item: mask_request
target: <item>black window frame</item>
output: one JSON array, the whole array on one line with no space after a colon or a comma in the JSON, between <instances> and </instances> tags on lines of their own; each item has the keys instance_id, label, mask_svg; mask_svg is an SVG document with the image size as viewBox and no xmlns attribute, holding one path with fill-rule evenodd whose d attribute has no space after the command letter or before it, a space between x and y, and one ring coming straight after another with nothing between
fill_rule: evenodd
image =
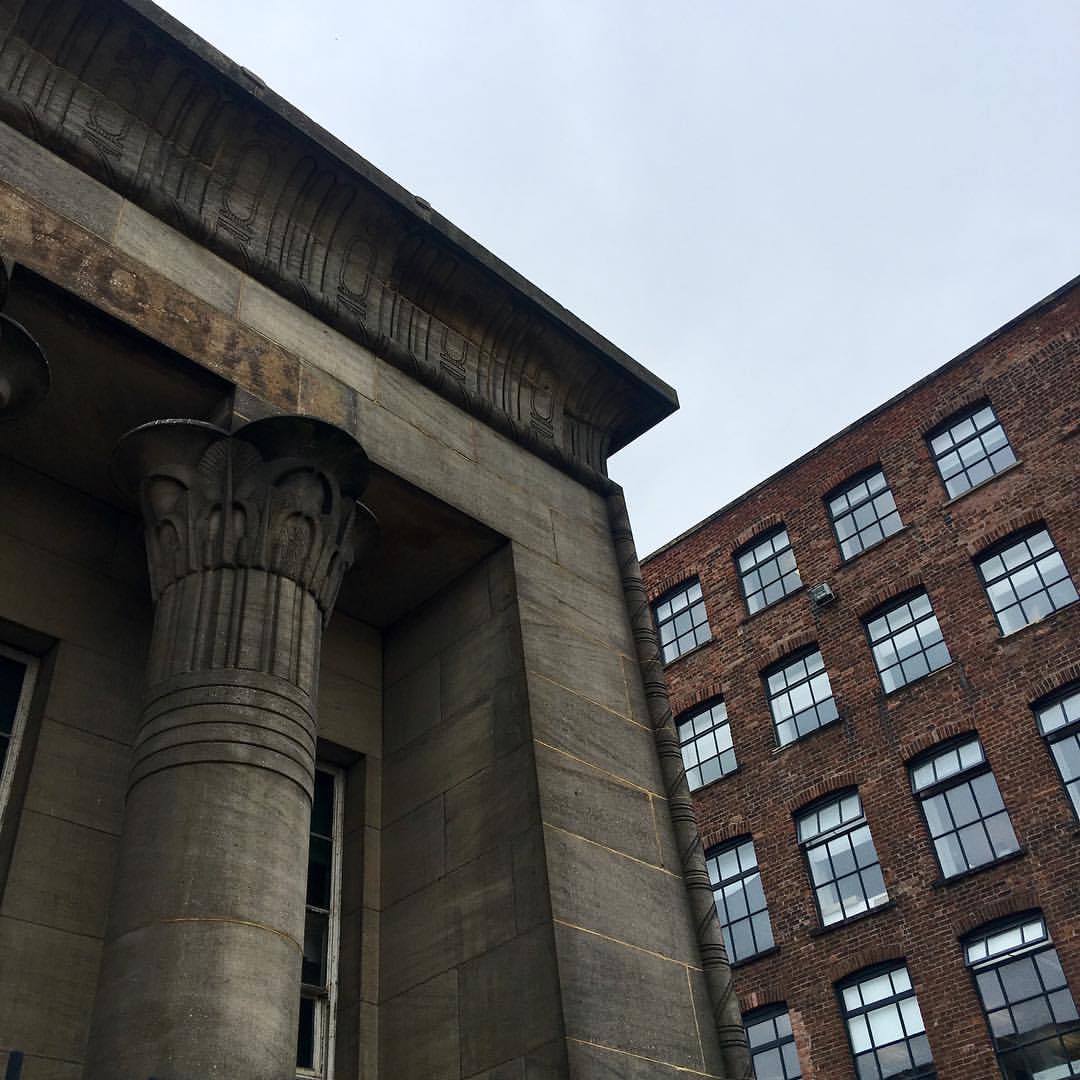
<instances>
[{"instance_id":1,"label":"black window frame","mask_svg":"<svg viewBox=\"0 0 1080 1080\"><path fill-rule=\"evenodd\" d=\"M1042 910L1035 909L986 924L965 935L961 942L964 963L971 976L998 1066L1006 1080L1012 1075L1007 1071L1003 1056L1021 1051L1028 1047L1073 1035L1077 1046L1077 1061L1080 1057L1080 1016ZM993 1015L1007 1010L1015 1028L1013 1008L1045 997L1052 1020L1054 1005L1049 1003L1051 995L1059 995L1057 1003L1062 1004L1060 995L1063 990L1068 994L1073 1017L1062 1023L1054 1022L1055 1031L1036 1037L1030 1037L1014 1045L1002 1048L994 1029ZM1027 958L1032 958L1031 970L1040 987L1040 993L1013 1001L1009 998L1006 982L997 972ZM1053 952L1055 967L1061 972L1062 984L1049 992L1045 983L1046 965L1040 965L1034 958ZM1022 941L1014 948L1004 948L993 954L989 950L989 938L1020 929ZM979 974L995 974L995 984L1002 1003L992 1008L988 1006ZM986 956L972 960L970 950L978 942L986 942ZM1028 937L1028 929L1036 922L1041 924L1041 935ZM1017 1031L1013 1037L1020 1039L1027 1033ZM1071 1076L1080 1076L1078 1070L1071 1072Z\"/></svg>"},{"instance_id":2,"label":"black window frame","mask_svg":"<svg viewBox=\"0 0 1080 1080\"><path fill-rule=\"evenodd\" d=\"M888 696L924 679L953 662L928 591L923 585L890 599L863 618L863 627L883 692ZM910 628L914 628L919 645L917 652L901 659L895 645L895 638ZM916 656L921 656L926 663L927 671L908 679L904 664ZM896 657L896 662L883 668L875 651L889 641ZM905 607L912 620L894 631L889 616ZM939 636L927 646L919 626L932 620ZM886 680L886 672L898 669L904 677L903 681L891 687ZM925 597L928 607L926 612L916 617L911 605L921 597ZM944 649L945 656L941 662L930 666L930 654L940 647ZM873 626L879 620L885 620L887 632L875 640Z\"/></svg>"},{"instance_id":3,"label":"black window frame","mask_svg":"<svg viewBox=\"0 0 1080 1080\"><path fill-rule=\"evenodd\" d=\"M873 965L850 974L834 985L856 1076L900 1078L904 1080L936 1080L937 1073L926 1025L906 960L901 959ZM852 1019L861 1020L880 1009L895 1007L903 1035L902 1039L886 1042L879 1047L874 1042L869 1020L863 1020L869 1040L868 1049L857 1051L851 1023ZM879 1051L903 1043L914 1066L914 1057L910 1048L912 1041L921 1037L925 1041L929 1057L927 1062L899 1072L881 1073ZM867 1005L863 1000L862 986L882 976L889 977L890 996L875 999ZM913 1001L922 1027L922 1031L910 1036L907 1032L908 1018L901 1003L907 1000ZM859 1057L873 1054L875 1072L864 1074L859 1065ZM897 991L893 976L902 971L909 987L905 990ZM859 1006L849 1007L846 991L858 988Z\"/></svg>"},{"instance_id":4,"label":"black window frame","mask_svg":"<svg viewBox=\"0 0 1080 1080\"><path fill-rule=\"evenodd\" d=\"M985 549L975 557L975 566L990 608L994 616L1002 636L1005 637L1044 620L1056 612L1076 603L1080 596L1067 565L1046 523L1042 522L1013 532ZM1034 566L1040 583L1040 588L1020 599L1012 578L1030 566ZM1032 619L1028 618L1022 604L1041 593L1054 602L1049 610ZM1048 587L1045 583L1042 571L1038 564L1052 556L1056 555L1065 576L1055 579ZM991 588L1007 579L1015 602L996 608ZM1024 543L1028 558L1009 569L1005 567L1004 553ZM1020 625L1007 630L1000 613L1019 607L1026 620ZM1059 605L1050 592L1064 582L1069 584L1073 596ZM1044 532L1051 546L1033 556L1029 541ZM1003 572L990 580L983 566L995 559L999 560Z\"/></svg>"},{"instance_id":5,"label":"black window frame","mask_svg":"<svg viewBox=\"0 0 1080 1080\"><path fill-rule=\"evenodd\" d=\"M989 400L983 399L954 413L926 433L926 444L941 481L950 500L957 498L1000 474L1017 462L1018 458L1001 421ZM977 442L983 454L965 465L959 449ZM997 427L1005 441L988 452L983 437ZM946 477L942 462L955 452L960 468ZM970 474L981 462L986 462L990 468L989 474L972 481ZM972 431L957 438L953 430L971 421ZM955 491L950 486L950 482L962 476L967 484ZM988 409L992 418L981 426L975 419ZM934 444L947 434L951 443L939 450ZM996 464L993 459L1008 452L1003 464Z\"/></svg>"},{"instance_id":6,"label":"black window frame","mask_svg":"<svg viewBox=\"0 0 1080 1080\"><path fill-rule=\"evenodd\" d=\"M881 465L877 464L860 471L832 489L826 495L824 501L832 530L843 562L848 562L864 552L883 543L902 529L904 525L888 480ZM872 505L875 519L863 526L858 526L855 521L855 514L867 504ZM839 521L848 516L852 518L854 531L846 537L840 537ZM886 494L892 502L892 509L882 516L878 515L877 501ZM882 534L880 538L870 543L862 544L862 534L871 531L876 526ZM866 485L867 496L852 503L851 492L862 484ZM847 554L844 546L853 538L857 538L860 545L857 551ZM870 493L869 483L879 475L882 479L882 488ZM844 497L849 505L837 513L833 506L834 501ZM894 516L896 520L895 526L886 532L884 526L885 521Z\"/></svg>"},{"instance_id":7,"label":"black window frame","mask_svg":"<svg viewBox=\"0 0 1080 1080\"><path fill-rule=\"evenodd\" d=\"M881 864L858 789L853 787L832 792L795 812L794 817L797 841L803 856L821 927L826 928L841 925L889 904L890 899ZM853 876L858 878L864 906L848 914L838 884ZM832 844L841 839L846 840L854 869L843 873L836 873ZM865 828L875 861L860 865L855 853L856 847L852 835ZM840 917L826 921L819 891L833 886ZM829 879L817 882L814 870L815 862L810 852L819 848L824 850L832 875ZM863 876L875 868L881 883L881 892L874 894L875 902L871 903ZM820 812L835 804L840 808L836 825L821 827ZM802 823L812 815L818 815L818 831L808 838L802 836ZM852 796L858 801L859 817L844 820L844 802Z\"/></svg>"},{"instance_id":8,"label":"black window frame","mask_svg":"<svg viewBox=\"0 0 1080 1080\"><path fill-rule=\"evenodd\" d=\"M712 640L711 627L705 602L703 587L699 575L691 575L656 598L650 606L659 651L662 663L665 667L697 648ZM667 658L665 651L667 647L663 641L662 628L669 624L674 624L679 615L685 612L690 612L691 620L690 629L672 637L671 643L676 643L688 636L693 637L693 644L685 648L680 648L674 656ZM687 598L685 603L677 609L672 608L664 619L658 617L659 608L666 604L670 605L682 594L686 594ZM699 605L704 616L703 621L695 622L693 612ZM698 591L698 596L692 599L688 596L695 586ZM705 628L706 636L699 639L698 631L701 627Z\"/></svg>"},{"instance_id":9,"label":"black window frame","mask_svg":"<svg viewBox=\"0 0 1080 1080\"><path fill-rule=\"evenodd\" d=\"M752 835L746 834L713 846L705 852L706 865L718 918L722 929L725 948L731 965L741 965L771 951L777 947L755 847ZM735 884L740 885L746 913L732 920L728 918L728 905L724 889ZM735 940L730 925L748 923L754 951L736 954ZM762 904L752 910L745 883L756 876ZM737 874L724 878L720 866L721 857L734 853L737 870ZM764 913L768 936L767 944L759 944L755 917ZM748 846L754 863L744 869L742 851Z\"/></svg>"},{"instance_id":10,"label":"black window frame","mask_svg":"<svg viewBox=\"0 0 1080 1080\"><path fill-rule=\"evenodd\" d=\"M30 707L39 673L39 659L0 641L0 660L5 668L10 665L10 677L15 675L14 669L19 669L17 688L5 675L3 687L5 698L0 704L3 712L0 722L7 730L0 733L0 805L0 825L4 821L15 787L15 776L29 721Z\"/></svg>"},{"instance_id":11,"label":"black window frame","mask_svg":"<svg viewBox=\"0 0 1080 1080\"><path fill-rule=\"evenodd\" d=\"M1034 702L1031 707L1035 718L1037 729L1045 743L1052 759L1075 818L1080 821L1080 769L1075 777L1067 778L1055 748L1056 744L1075 743L1078 757L1080 757L1080 681L1067 684ZM1047 731L1043 721L1043 714L1059 707L1065 717L1065 722ZM1065 709L1065 702L1075 700L1077 704L1077 717L1070 720Z\"/></svg>"},{"instance_id":12,"label":"black window frame","mask_svg":"<svg viewBox=\"0 0 1080 1080\"><path fill-rule=\"evenodd\" d=\"M342 874L344 830L345 772L343 767L320 759L316 762L307 865L307 891L305 897L305 925L300 978L296 1074L297 1080L321 1080L332 1073L336 1031L342 911ZM320 966L316 977L312 979L309 964L314 958ZM325 822L315 820L320 807L329 815ZM315 857L316 848L325 852L325 864ZM319 795L328 793L329 806ZM326 867L323 875L318 874L321 866ZM329 825L328 831L319 827L325 824Z\"/></svg>"},{"instance_id":13,"label":"black window frame","mask_svg":"<svg viewBox=\"0 0 1080 1080\"><path fill-rule=\"evenodd\" d=\"M780 602L803 586L790 535L786 525L782 523L759 534L734 552L733 558L741 592L748 615L752 616ZM753 564L744 570L740 561L767 542L773 545L771 553L760 560L755 557ZM775 561L777 565L777 577L767 584L760 584L761 568ZM778 580L784 588L782 594L769 602L764 602L764 594ZM789 570L780 570L780 560L785 553L790 553L792 564ZM760 587L748 591L747 580L752 573L758 575ZM773 542L783 532L787 544L777 550ZM762 604L758 607L752 607L751 596L762 596ZM789 587L787 579L793 575L796 580Z\"/></svg>"},{"instance_id":14,"label":"black window frame","mask_svg":"<svg viewBox=\"0 0 1080 1080\"><path fill-rule=\"evenodd\" d=\"M733 773L738 767L726 703L722 696L717 695L686 710L675 717L675 726L687 782L692 793ZM700 758L700 741L712 736L717 753L705 759ZM713 760L718 762L719 774L705 779L704 765ZM699 731L697 721L707 713L711 722L708 727ZM727 748L721 751L719 734L720 730L726 730ZM688 763L687 748L692 746L698 760L692 764ZM718 708L722 710L722 717L718 719L715 713ZM724 761L730 757L730 767L724 768ZM684 735L684 727L689 727L689 734Z\"/></svg>"},{"instance_id":15,"label":"black window frame","mask_svg":"<svg viewBox=\"0 0 1080 1080\"><path fill-rule=\"evenodd\" d=\"M785 1002L763 1006L743 1014L743 1025L749 1047L754 1075L757 1076L756 1056L774 1050L778 1051L783 1072L782 1079L774 1073L767 1077L762 1077L761 1080L799 1080L803 1077L802 1064L791 1023L790 1012ZM750 1028L772 1022L772 1038L755 1047L750 1041ZM784 1049L790 1046L794 1052L796 1071L790 1073L788 1055ZM787 1031L782 1036L776 1022L781 1016L785 1019Z\"/></svg>"},{"instance_id":16,"label":"black window frame","mask_svg":"<svg viewBox=\"0 0 1080 1080\"><path fill-rule=\"evenodd\" d=\"M976 732L969 732L935 745L908 762L909 780L913 794L917 801L943 881L961 877L992 866L1017 854L1021 849L1006 805L981 741ZM993 856L980 862L972 862L968 857L968 850L959 834L976 826L981 825L984 839ZM956 826L956 813L947 793L966 785L978 816L960 826ZM965 864L962 869L946 870L938 840L955 835ZM937 772L936 762L950 754L956 754L956 770L930 780L922 787L917 787L916 773L930 766ZM952 827L935 835L927 808L928 800L943 798ZM999 808L987 812L983 811L981 794L973 786L974 782L989 775ZM987 822L1003 817L1012 838L1011 846L999 851ZM979 759L965 764L963 751L973 744L978 748Z\"/></svg>"},{"instance_id":17,"label":"black window frame","mask_svg":"<svg viewBox=\"0 0 1080 1080\"><path fill-rule=\"evenodd\" d=\"M760 673L772 721L777 748L788 746L840 721L839 709L820 647L816 643L797 650L772 664ZM790 698L792 691L805 683L812 684L820 675L824 675L829 687L829 696L819 701L812 697L811 706L796 712ZM805 669L805 676L790 684L785 674L785 686L774 692L770 685L770 680L780 673L800 662L805 662L814 655L820 658L822 666L811 673L808 663ZM804 733L799 733L799 726L796 717L803 715L812 709L818 722ZM779 720L773 703L787 694L793 711L788 715ZM796 733L794 738L781 740L781 726L792 723ZM820 709L828 703L832 704L832 716L822 721Z\"/></svg>"}]
</instances>

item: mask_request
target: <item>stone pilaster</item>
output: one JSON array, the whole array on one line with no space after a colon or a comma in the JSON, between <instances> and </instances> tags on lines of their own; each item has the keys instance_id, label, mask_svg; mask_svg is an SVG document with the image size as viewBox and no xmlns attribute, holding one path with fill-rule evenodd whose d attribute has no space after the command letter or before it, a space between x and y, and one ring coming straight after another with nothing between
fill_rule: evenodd
<instances>
[{"instance_id":1,"label":"stone pilaster","mask_svg":"<svg viewBox=\"0 0 1080 1080\"><path fill-rule=\"evenodd\" d=\"M300 965L303 947L307 848L317 729L315 708L322 628L332 609L344 572L376 533L370 513L356 501L367 481L367 458L353 438L330 425L300 417L273 417L248 424L233 434L196 421L162 421L136 429L121 440L113 464L119 485L138 497L143 515L155 614L144 709L135 744L120 855L87 1058L87 1080L290 1080L294 1076Z\"/></svg>"},{"instance_id":2,"label":"stone pilaster","mask_svg":"<svg viewBox=\"0 0 1080 1080\"><path fill-rule=\"evenodd\" d=\"M753 1070L705 861L670 705L655 629L643 583L622 489L615 489L607 498L608 515L656 746L695 928L716 1029L725 1080L751 1080Z\"/></svg>"}]
</instances>

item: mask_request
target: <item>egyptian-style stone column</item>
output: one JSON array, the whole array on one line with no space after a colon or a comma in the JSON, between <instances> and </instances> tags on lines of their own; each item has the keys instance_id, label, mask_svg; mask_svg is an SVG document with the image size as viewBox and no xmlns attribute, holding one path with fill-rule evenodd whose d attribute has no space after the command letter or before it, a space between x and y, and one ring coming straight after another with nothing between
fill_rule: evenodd
<instances>
[{"instance_id":1,"label":"egyptian-style stone column","mask_svg":"<svg viewBox=\"0 0 1080 1080\"><path fill-rule=\"evenodd\" d=\"M374 519L356 500L368 480L367 456L351 436L321 421L275 416L248 424L231 435L212 425L186 420L154 422L122 438L114 458L114 477L141 503L155 613L142 717L136 737L121 846L87 1058L86 1080L293 1080L304 930L307 853L316 742L315 707L321 635L347 567L375 535Z\"/></svg>"}]
</instances>

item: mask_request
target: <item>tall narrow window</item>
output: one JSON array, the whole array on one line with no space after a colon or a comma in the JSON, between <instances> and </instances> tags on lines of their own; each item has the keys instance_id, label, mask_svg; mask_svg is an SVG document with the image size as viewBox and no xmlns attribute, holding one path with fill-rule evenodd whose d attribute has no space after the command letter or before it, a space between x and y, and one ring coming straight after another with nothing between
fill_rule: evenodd
<instances>
[{"instance_id":1,"label":"tall narrow window","mask_svg":"<svg viewBox=\"0 0 1080 1080\"><path fill-rule=\"evenodd\" d=\"M813 648L792 655L763 673L770 709L773 719L778 746L784 746L838 719L838 712L820 651Z\"/></svg>"},{"instance_id":2,"label":"tall narrow window","mask_svg":"<svg viewBox=\"0 0 1080 1080\"><path fill-rule=\"evenodd\" d=\"M801 1080L802 1073L789 1014L785 1005L777 1005L754 1010L744 1015L744 1023L756 1080Z\"/></svg>"},{"instance_id":3,"label":"tall narrow window","mask_svg":"<svg viewBox=\"0 0 1080 1080\"><path fill-rule=\"evenodd\" d=\"M1016 458L1007 438L990 405L986 404L970 409L953 417L929 436L930 447L941 476L950 497L955 497L995 475L1015 462Z\"/></svg>"},{"instance_id":4,"label":"tall narrow window","mask_svg":"<svg viewBox=\"0 0 1080 1080\"><path fill-rule=\"evenodd\" d=\"M719 698L678 716L676 724L688 785L692 791L712 782L733 771L737 767L725 703Z\"/></svg>"},{"instance_id":5,"label":"tall narrow window","mask_svg":"<svg viewBox=\"0 0 1080 1080\"><path fill-rule=\"evenodd\" d=\"M951 658L927 593L920 591L891 602L868 619L866 628L872 652L885 692L890 693L948 664Z\"/></svg>"},{"instance_id":6,"label":"tall narrow window","mask_svg":"<svg viewBox=\"0 0 1080 1080\"><path fill-rule=\"evenodd\" d=\"M1014 534L982 555L977 562L991 604L1003 636L1011 633L1077 600L1078 594L1062 559L1044 525L1031 530Z\"/></svg>"},{"instance_id":7,"label":"tall narrow window","mask_svg":"<svg viewBox=\"0 0 1080 1080\"><path fill-rule=\"evenodd\" d=\"M711 639L711 635L699 580L695 577L666 593L653 604L654 621L657 629L663 662L667 664L687 652Z\"/></svg>"},{"instance_id":8,"label":"tall narrow window","mask_svg":"<svg viewBox=\"0 0 1080 1080\"><path fill-rule=\"evenodd\" d=\"M919 797L943 876L947 878L995 861L1018 850L1019 846L996 782L977 736L972 735L932 751L916 761L910 771L913 791Z\"/></svg>"},{"instance_id":9,"label":"tall narrow window","mask_svg":"<svg viewBox=\"0 0 1080 1080\"><path fill-rule=\"evenodd\" d=\"M826 500L843 559L849 559L898 531L903 525L894 499L881 469L877 468L849 481L833 492Z\"/></svg>"},{"instance_id":10,"label":"tall narrow window","mask_svg":"<svg viewBox=\"0 0 1080 1080\"><path fill-rule=\"evenodd\" d=\"M1080 684L1076 684L1036 705L1034 709L1040 732L1046 739L1076 814L1080 817Z\"/></svg>"},{"instance_id":11,"label":"tall narrow window","mask_svg":"<svg viewBox=\"0 0 1080 1080\"><path fill-rule=\"evenodd\" d=\"M10 794L16 762L22 739L37 666L37 660L0 645L0 820L2 820Z\"/></svg>"},{"instance_id":12,"label":"tall narrow window","mask_svg":"<svg viewBox=\"0 0 1080 1080\"><path fill-rule=\"evenodd\" d=\"M1051 942L1043 917L1037 913L987 929L965 940L965 959L973 974L1000 1066L1007 1080L1020 1080L1080 1077L1080 1020L1056 951Z\"/></svg>"},{"instance_id":13,"label":"tall narrow window","mask_svg":"<svg viewBox=\"0 0 1080 1080\"><path fill-rule=\"evenodd\" d=\"M922 1016L906 965L902 963L860 973L838 985L858 1080L884 1080L888 1078L934 1078L936 1074Z\"/></svg>"},{"instance_id":14,"label":"tall narrow window","mask_svg":"<svg viewBox=\"0 0 1080 1080\"><path fill-rule=\"evenodd\" d=\"M298 1078L328 1080L333 1054L337 977L337 954L339 938L342 798L343 776L339 770L319 765L316 771L309 848L304 945L302 964L299 1028L297 1050L297 1074Z\"/></svg>"},{"instance_id":15,"label":"tall narrow window","mask_svg":"<svg viewBox=\"0 0 1080 1080\"><path fill-rule=\"evenodd\" d=\"M735 556L742 589L749 613L753 614L779 600L796 589L802 584L786 528L780 527L759 537L749 546Z\"/></svg>"},{"instance_id":16,"label":"tall narrow window","mask_svg":"<svg viewBox=\"0 0 1080 1080\"><path fill-rule=\"evenodd\" d=\"M752 839L743 839L706 852L706 861L718 914L722 925L725 945L731 962L736 963L772 948L774 939Z\"/></svg>"},{"instance_id":17,"label":"tall narrow window","mask_svg":"<svg viewBox=\"0 0 1080 1080\"><path fill-rule=\"evenodd\" d=\"M797 817L797 835L806 857L822 924L826 926L845 920L887 902L888 897L877 854L858 794L852 791L811 807Z\"/></svg>"}]
</instances>

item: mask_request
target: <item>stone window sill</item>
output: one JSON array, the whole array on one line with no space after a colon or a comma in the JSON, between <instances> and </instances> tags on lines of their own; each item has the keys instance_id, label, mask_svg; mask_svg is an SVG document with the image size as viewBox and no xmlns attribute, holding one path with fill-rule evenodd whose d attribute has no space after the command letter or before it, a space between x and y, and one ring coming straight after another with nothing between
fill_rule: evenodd
<instances>
[{"instance_id":1,"label":"stone window sill","mask_svg":"<svg viewBox=\"0 0 1080 1080\"><path fill-rule=\"evenodd\" d=\"M1016 861L1025 856L1029 850L1025 847L1021 846L1018 850L995 860L970 869L958 874L947 877L940 877L932 883L931 888L936 889L945 889L963 883L980 874L993 869Z\"/></svg>"},{"instance_id":2,"label":"stone window sill","mask_svg":"<svg viewBox=\"0 0 1080 1080\"><path fill-rule=\"evenodd\" d=\"M883 904L876 906L849 918L826 926L818 926L811 929L808 936L812 938L817 938L840 929L848 927L882 913L895 910L897 906L895 900L889 900Z\"/></svg>"},{"instance_id":3,"label":"stone window sill","mask_svg":"<svg viewBox=\"0 0 1080 1080\"><path fill-rule=\"evenodd\" d=\"M1017 459L1011 464L999 472L977 484L956 496L949 499L942 504L943 508L951 507L960 501L1020 467L1023 463L1022 459Z\"/></svg>"}]
</instances>

